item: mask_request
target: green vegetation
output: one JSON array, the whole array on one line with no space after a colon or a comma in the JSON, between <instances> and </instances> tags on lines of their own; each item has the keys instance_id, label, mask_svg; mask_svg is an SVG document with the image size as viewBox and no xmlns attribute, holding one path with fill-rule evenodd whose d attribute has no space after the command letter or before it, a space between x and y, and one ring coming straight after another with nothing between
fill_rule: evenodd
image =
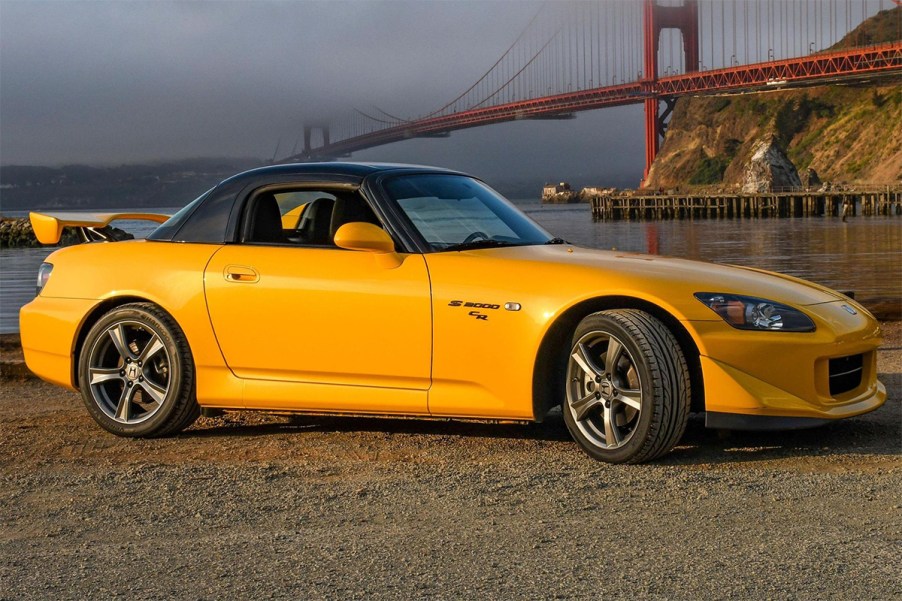
<instances>
[{"instance_id":1,"label":"green vegetation","mask_svg":"<svg viewBox=\"0 0 902 601\"><path fill-rule=\"evenodd\" d=\"M865 165L865 160L857 160L849 163L847 167L847 171L853 176L857 176L861 171Z\"/></svg>"},{"instance_id":2,"label":"green vegetation","mask_svg":"<svg viewBox=\"0 0 902 601\"><path fill-rule=\"evenodd\" d=\"M705 157L700 161L696 170L691 176L689 180L689 184L694 185L707 185L719 183L723 181L723 175L727 167L731 163L731 158L720 156L714 157Z\"/></svg>"},{"instance_id":3,"label":"green vegetation","mask_svg":"<svg viewBox=\"0 0 902 601\"><path fill-rule=\"evenodd\" d=\"M887 98L879 93L879 91L875 89L872 93L871 98L871 102L875 107L879 108L883 106L887 102Z\"/></svg>"},{"instance_id":4,"label":"green vegetation","mask_svg":"<svg viewBox=\"0 0 902 601\"><path fill-rule=\"evenodd\" d=\"M789 157L800 171L806 169L811 163L814 157L811 148L821 142L826 128L825 124L824 126L816 127L812 129L796 142L796 144L789 149L788 154Z\"/></svg>"},{"instance_id":5,"label":"green vegetation","mask_svg":"<svg viewBox=\"0 0 902 601\"><path fill-rule=\"evenodd\" d=\"M667 140L653 170L649 186L666 188L683 185L706 186L741 185L755 141L773 136L800 173L813 168L823 181L846 183L860 182L881 183L892 181L900 160L898 153L902 146L902 89L898 85L880 84L834 85L731 97L729 106L723 106L723 99L712 97L680 98L667 134Z\"/></svg>"},{"instance_id":6,"label":"green vegetation","mask_svg":"<svg viewBox=\"0 0 902 601\"><path fill-rule=\"evenodd\" d=\"M723 145L724 154L731 159L735 157L742 145L744 141L734 138L728 138Z\"/></svg>"},{"instance_id":7,"label":"green vegetation","mask_svg":"<svg viewBox=\"0 0 902 601\"><path fill-rule=\"evenodd\" d=\"M725 108L731 104L730 99L725 97L717 97L713 102L711 107L712 111L716 113L721 111Z\"/></svg>"},{"instance_id":8,"label":"green vegetation","mask_svg":"<svg viewBox=\"0 0 902 601\"><path fill-rule=\"evenodd\" d=\"M0 248L18 248L43 246L36 238L29 220L25 218L0 218ZM77 229L70 227L64 227L59 243L55 246L68 246L81 243L82 239ZM108 226L103 230L115 240L133 239L133 235L119 228Z\"/></svg>"},{"instance_id":9,"label":"green vegetation","mask_svg":"<svg viewBox=\"0 0 902 601\"><path fill-rule=\"evenodd\" d=\"M801 98L789 98L780 105L776 112L774 120L774 126L782 144L788 145L797 134L805 130L808 126L812 116L821 119L832 119L836 114L836 109L834 105L826 102L822 99L809 97L806 92Z\"/></svg>"},{"instance_id":10,"label":"green vegetation","mask_svg":"<svg viewBox=\"0 0 902 601\"><path fill-rule=\"evenodd\" d=\"M14 219L4 218L0 220L0 248L11 248L34 247L42 246L37 240L34 234L29 220L25 218L18 218ZM76 230L72 228L64 228L63 233L59 245L66 246L77 243L80 239Z\"/></svg>"}]
</instances>

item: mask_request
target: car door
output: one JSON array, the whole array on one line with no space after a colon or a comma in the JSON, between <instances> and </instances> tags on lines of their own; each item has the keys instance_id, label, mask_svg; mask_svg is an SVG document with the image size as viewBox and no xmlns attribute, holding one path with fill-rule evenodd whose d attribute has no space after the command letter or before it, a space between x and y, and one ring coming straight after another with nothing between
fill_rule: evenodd
<instances>
[{"instance_id":1,"label":"car door","mask_svg":"<svg viewBox=\"0 0 902 601\"><path fill-rule=\"evenodd\" d=\"M266 217L250 200L242 242L224 246L211 259L205 270L205 293L211 322L227 365L236 376L246 381L245 406L354 411L426 413L426 392L430 383L432 334L429 278L422 254L399 254L400 264L385 264L375 253L340 249L330 242L311 246L281 233L270 223L282 215L269 216L270 225L249 222ZM362 209L373 222L375 216L358 193L332 192L336 207L355 205L354 211L344 211L346 220L358 220ZM324 222L334 230L341 223Z\"/></svg>"}]
</instances>

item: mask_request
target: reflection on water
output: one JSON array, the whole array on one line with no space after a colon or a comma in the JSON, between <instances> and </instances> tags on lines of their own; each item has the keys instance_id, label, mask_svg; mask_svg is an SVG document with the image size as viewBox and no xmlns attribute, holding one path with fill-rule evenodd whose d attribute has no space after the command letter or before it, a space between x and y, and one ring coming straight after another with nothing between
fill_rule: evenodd
<instances>
[{"instance_id":1,"label":"reflection on water","mask_svg":"<svg viewBox=\"0 0 902 601\"><path fill-rule=\"evenodd\" d=\"M18 309L35 296L37 270L43 260L54 249L36 248L28 249L0 249L0 333L5 333L18 331Z\"/></svg>"},{"instance_id":2,"label":"reflection on water","mask_svg":"<svg viewBox=\"0 0 902 601\"><path fill-rule=\"evenodd\" d=\"M837 218L823 217L788 219L734 220L672 220L656 222L634 222L622 221L592 223L587 205L543 206L533 202L521 202L519 206L551 233L581 246L660 254L757 267L782 272L817 282L841 291L855 291L857 299L867 306L875 304L902 303L902 227L898 217L854 217L843 223ZM18 308L33 297L37 268L52 249L3 249L0 255L0 332L18 331ZM155 225L147 222L116 222L117 227L145 236Z\"/></svg>"}]
</instances>

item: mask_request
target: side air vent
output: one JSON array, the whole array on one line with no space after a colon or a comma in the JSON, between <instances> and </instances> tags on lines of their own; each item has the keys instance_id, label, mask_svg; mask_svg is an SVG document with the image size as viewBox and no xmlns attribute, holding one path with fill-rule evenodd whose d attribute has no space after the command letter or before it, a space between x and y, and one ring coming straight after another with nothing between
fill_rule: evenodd
<instances>
[{"instance_id":1,"label":"side air vent","mask_svg":"<svg viewBox=\"0 0 902 601\"><path fill-rule=\"evenodd\" d=\"M858 387L861 383L863 371L863 355L859 354L829 360L829 385L830 395L834 397L845 392L851 391Z\"/></svg>"}]
</instances>

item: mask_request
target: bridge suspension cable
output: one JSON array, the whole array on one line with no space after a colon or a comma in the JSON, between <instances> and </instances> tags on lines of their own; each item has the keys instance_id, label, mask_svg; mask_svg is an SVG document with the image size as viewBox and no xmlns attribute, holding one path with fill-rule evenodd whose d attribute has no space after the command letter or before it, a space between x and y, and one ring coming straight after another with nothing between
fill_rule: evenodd
<instances>
[{"instance_id":1,"label":"bridge suspension cable","mask_svg":"<svg viewBox=\"0 0 902 601\"><path fill-rule=\"evenodd\" d=\"M811 64L817 73L839 72L862 73L885 67L886 54L878 54L874 64L832 62L827 67L809 58L844 49L866 47L880 36L902 41L902 7L894 0L594 0L543 3L495 61L476 81L437 109L404 119L375 106L373 112L356 109L344 119L331 123L331 143L323 144L322 153L343 152L418 135L444 133L454 129L517 118L521 115L546 116L619 104L642 102L654 88L647 82L674 80L667 84L671 94L687 93L702 86L708 91L753 81L772 66ZM646 27L650 5L660 15L651 48L657 48L650 61ZM316 156L316 149L305 147L304 153L292 157ZM876 24L859 25L880 11ZM687 76L711 73L711 78ZM773 73L797 73L778 69Z\"/></svg>"}]
</instances>

